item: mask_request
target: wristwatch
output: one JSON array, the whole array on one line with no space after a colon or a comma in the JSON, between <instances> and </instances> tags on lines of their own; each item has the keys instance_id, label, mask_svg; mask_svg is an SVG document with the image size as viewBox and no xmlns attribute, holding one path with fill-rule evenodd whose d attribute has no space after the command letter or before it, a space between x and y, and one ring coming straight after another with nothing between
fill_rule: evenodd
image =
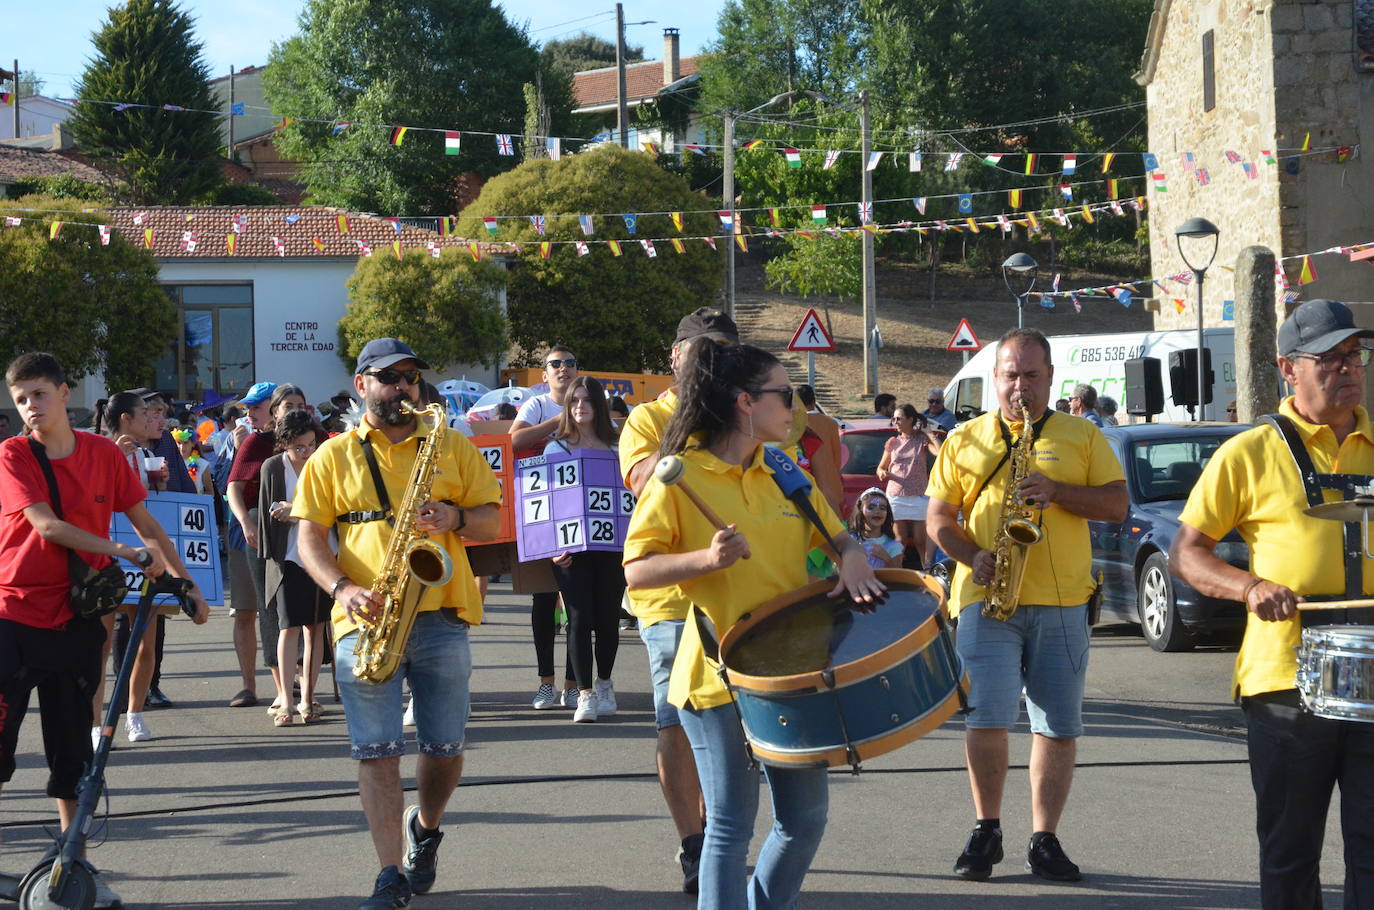
<instances>
[{"instance_id":1,"label":"wristwatch","mask_svg":"<svg viewBox=\"0 0 1374 910\"><path fill-rule=\"evenodd\" d=\"M455 533L462 530L466 524L466 514L465 509L459 507L451 500L445 499L439 501L458 510L458 524L452 529Z\"/></svg>"},{"instance_id":2,"label":"wristwatch","mask_svg":"<svg viewBox=\"0 0 1374 910\"><path fill-rule=\"evenodd\" d=\"M139 548L135 550L135 557L134 561L140 568L145 569L150 568L154 560L152 553L148 549Z\"/></svg>"},{"instance_id":3,"label":"wristwatch","mask_svg":"<svg viewBox=\"0 0 1374 910\"><path fill-rule=\"evenodd\" d=\"M336 600L339 589L344 585L349 584L349 579L347 575L342 575L335 582L330 591L331 600Z\"/></svg>"}]
</instances>

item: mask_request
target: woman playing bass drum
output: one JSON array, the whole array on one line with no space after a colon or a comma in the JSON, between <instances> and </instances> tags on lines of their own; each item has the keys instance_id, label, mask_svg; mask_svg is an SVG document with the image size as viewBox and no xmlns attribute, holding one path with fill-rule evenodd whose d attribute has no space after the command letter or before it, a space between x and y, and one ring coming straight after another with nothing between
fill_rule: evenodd
<instances>
[{"instance_id":1,"label":"woman playing bass drum","mask_svg":"<svg viewBox=\"0 0 1374 910\"><path fill-rule=\"evenodd\" d=\"M775 596L806 585L806 552L826 541L782 493L763 459L765 443L785 440L791 427L793 389L781 364L771 354L747 345L696 345L680 385L680 404L666 429L659 455L679 455L685 466L681 481L668 487L655 478L646 486L632 517L625 547L626 580L632 589L678 585L695 606L686 623L671 677L669 699L678 708L696 760L709 819L702 853L698 905L701 910L733 910L795 907L804 877L824 833L827 809L826 768L763 768L776 818L749 883L745 865L759 800L758 772L751 767L745 737L729 693L716 674L715 643L744 614ZM862 549L851 537L814 484L809 499L840 551L839 578L831 596L846 595L865 608L884 592ZM687 494L687 488L730 524L719 531Z\"/></svg>"}]
</instances>

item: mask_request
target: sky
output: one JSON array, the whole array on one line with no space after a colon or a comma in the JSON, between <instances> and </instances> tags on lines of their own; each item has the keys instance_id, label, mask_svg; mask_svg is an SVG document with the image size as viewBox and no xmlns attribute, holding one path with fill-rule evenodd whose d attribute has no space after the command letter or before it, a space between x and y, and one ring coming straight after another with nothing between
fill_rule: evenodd
<instances>
[{"instance_id":1,"label":"sky","mask_svg":"<svg viewBox=\"0 0 1374 910\"><path fill-rule=\"evenodd\" d=\"M28 3L7 1L0 31L0 66L8 70L17 56L21 72L33 71L46 81L42 93L51 97L67 97L92 53L91 34L103 24L111 0L40 0ZM197 35L205 45L204 56L213 76L227 75L230 65L237 69L266 63L272 44L294 35L304 0L183 0L179 4L197 19ZM688 4L658 0L629 0L625 4L626 44L643 46L648 60L661 58L663 27L680 29L682 56L694 55L715 37L717 17L726 0L701 0ZM614 1L598 0L588 4L574 4L564 0L499 0L508 18L518 24L527 22L531 39L537 43L586 31L609 40L614 40ZM654 19L654 24L627 25Z\"/></svg>"}]
</instances>

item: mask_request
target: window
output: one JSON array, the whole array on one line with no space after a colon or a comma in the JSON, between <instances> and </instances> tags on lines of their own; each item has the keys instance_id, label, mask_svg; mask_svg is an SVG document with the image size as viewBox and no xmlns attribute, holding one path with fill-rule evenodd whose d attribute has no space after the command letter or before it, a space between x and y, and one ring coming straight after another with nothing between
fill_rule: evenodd
<instances>
[{"instance_id":1,"label":"window","mask_svg":"<svg viewBox=\"0 0 1374 910\"><path fill-rule=\"evenodd\" d=\"M1135 444L1132 451L1132 470L1141 501L1185 500L1209 459L1229 436L1194 436L1186 439L1168 439Z\"/></svg>"},{"instance_id":2,"label":"window","mask_svg":"<svg viewBox=\"0 0 1374 910\"><path fill-rule=\"evenodd\" d=\"M1214 110L1216 105L1214 42L1214 30L1207 30L1202 37L1203 112Z\"/></svg>"},{"instance_id":3,"label":"window","mask_svg":"<svg viewBox=\"0 0 1374 910\"><path fill-rule=\"evenodd\" d=\"M206 389L231 397L246 391L253 381L254 369L253 340L253 288L251 284L190 284L163 286L180 311L180 327L166 354L155 365L155 389L171 392L178 400L201 400Z\"/></svg>"},{"instance_id":4,"label":"window","mask_svg":"<svg viewBox=\"0 0 1374 910\"><path fill-rule=\"evenodd\" d=\"M983 379L979 377L961 379L956 388L953 405L953 409L957 416L969 413L975 415L983 413L982 409L983 397Z\"/></svg>"}]
</instances>

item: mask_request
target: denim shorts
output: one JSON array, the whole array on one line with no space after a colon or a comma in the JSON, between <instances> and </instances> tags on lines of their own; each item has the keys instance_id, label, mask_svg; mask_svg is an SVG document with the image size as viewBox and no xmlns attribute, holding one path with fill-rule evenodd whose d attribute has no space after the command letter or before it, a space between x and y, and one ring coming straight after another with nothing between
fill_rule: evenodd
<instances>
[{"instance_id":1,"label":"denim shorts","mask_svg":"<svg viewBox=\"0 0 1374 910\"><path fill-rule=\"evenodd\" d=\"M413 699L419 752L440 757L454 757L463 752L466 725L470 712L470 679L472 667L468 625L451 610L424 611L417 616L400 668L390 680L377 685L354 677L356 631L348 633L335 645L336 676L345 714L351 744L350 755L355 761L404 755L402 679L408 680Z\"/></svg>"},{"instance_id":2,"label":"denim shorts","mask_svg":"<svg viewBox=\"0 0 1374 910\"><path fill-rule=\"evenodd\" d=\"M640 636L646 646L652 685L657 730L681 724L677 707L668 701L669 684L672 668L685 623L685 620L662 620L646 627L640 626Z\"/></svg>"},{"instance_id":3,"label":"denim shorts","mask_svg":"<svg viewBox=\"0 0 1374 910\"><path fill-rule=\"evenodd\" d=\"M965 717L966 727L981 729L1010 729L1018 722L1020 696L1024 692L1032 731L1052 738L1071 739L1083 735L1082 708L1090 638L1085 606L1022 606L1005 622L982 616L980 601L960 610L955 649L964 661L970 679L969 706L975 709Z\"/></svg>"}]
</instances>

